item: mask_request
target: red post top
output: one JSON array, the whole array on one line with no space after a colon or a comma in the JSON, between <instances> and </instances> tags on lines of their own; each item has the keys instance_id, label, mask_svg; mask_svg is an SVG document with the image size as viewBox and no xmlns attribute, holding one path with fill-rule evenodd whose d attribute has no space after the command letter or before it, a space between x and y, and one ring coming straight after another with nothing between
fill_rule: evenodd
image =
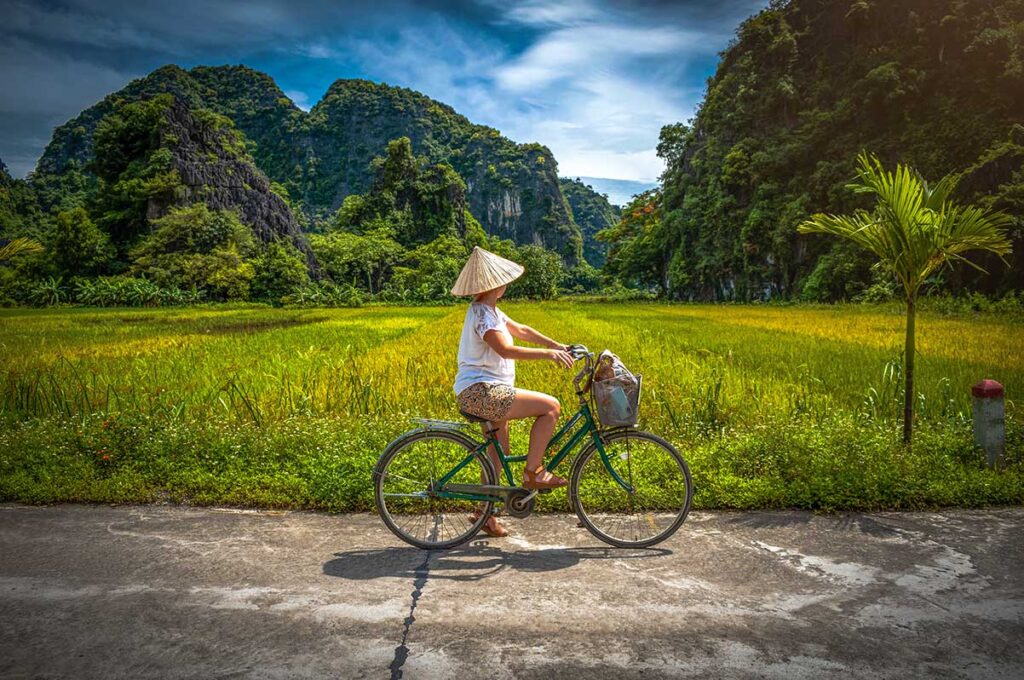
<instances>
[{"instance_id":1,"label":"red post top","mask_svg":"<svg viewBox=\"0 0 1024 680\"><path fill-rule=\"evenodd\" d=\"M985 379L972 386L972 393L975 397L984 398L999 398L1004 396L1004 386L997 381L989 379Z\"/></svg>"}]
</instances>

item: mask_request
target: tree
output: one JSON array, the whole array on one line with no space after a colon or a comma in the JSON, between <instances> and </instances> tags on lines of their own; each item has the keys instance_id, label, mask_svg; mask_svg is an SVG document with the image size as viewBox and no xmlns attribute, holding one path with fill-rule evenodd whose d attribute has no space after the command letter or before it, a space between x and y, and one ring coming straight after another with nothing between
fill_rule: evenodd
<instances>
[{"instance_id":1,"label":"tree","mask_svg":"<svg viewBox=\"0 0 1024 680\"><path fill-rule=\"evenodd\" d=\"M608 257L603 271L625 285L647 288L657 286L663 296L669 291L668 276L669 257L672 252L668 246L670 240L665 231L661 210L662 198L660 189L653 189L636 196L622 211L620 221L615 225L596 234L597 239L609 243Z\"/></svg>"},{"instance_id":2,"label":"tree","mask_svg":"<svg viewBox=\"0 0 1024 680\"><path fill-rule=\"evenodd\" d=\"M970 263L962 254L971 251L988 251L1002 256L1010 252L1011 244L1006 231L1012 220L1006 214L971 205L959 205L951 198L960 177L950 173L932 186L907 165L898 164L894 172L885 170L877 158L862 151L858 156L857 179L846 186L856 193L872 195L876 202L873 212L858 210L849 215L816 214L798 226L800 233L829 233L848 239L873 252L885 267L893 273L903 289L907 304L905 347L905 380L903 438L904 444L910 445L912 437L916 299L921 286L939 267L959 261Z\"/></svg>"},{"instance_id":3,"label":"tree","mask_svg":"<svg viewBox=\"0 0 1024 680\"><path fill-rule=\"evenodd\" d=\"M413 301L433 301L452 300L450 289L466 261L468 250L465 244L455 236L443 235L430 242L419 246L407 253L401 266L394 267L394 273L388 284L386 293L392 298Z\"/></svg>"},{"instance_id":4,"label":"tree","mask_svg":"<svg viewBox=\"0 0 1024 680\"><path fill-rule=\"evenodd\" d=\"M250 259L255 250L255 240L249 228L242 223L235 211L211 210L203 203L186 207L174 209L163 217L153 221L153 233L132 251L133 261L131 273L141 275L164 287L176 287L186 290L194 289L204 291L210 300L242 300L248 297L250 284L257 274Z\"/></svg>"},{"instance_id":5,"label":"tree","mask_svg":"<svg viewBox=\"0 0 1024 680\"><path fill-rule=\"evenodd\" d=\"M79 207L57 213L49 240L51 260L59 273L86 276L102 273L114 256L114 250L106 233L94 225L84 208Z\"/></svg>"},{"instance_id":6,"label":"tree","mask_svg":"<svg viewBox=\"0 0 1024 680\"><path fill-rule=\"evenodd\" d=\"M173 165L171 152L161 139L167 111L173 104L173 97L165 93L148 100L120 104L97 124L93 142L94 156L89 167L100 180L98 190L92 194L91 212L99 226L109 234L120 255L135 245L149 229L149 213L150 201L157 199L166 204L180 190L181 179Z\"/></svg>"},{"instance_id":7,"label":"tree","mask_svg":"<svg viewBox=\"0 0 1024 680\"><path fill-rule=\"evenodd\" d=\"M304 260L296 248L288 241L276 240L266 244L253 262L255 270L255 278L252 283L252 297L278 302L285 296L293 293L299 288L309 283L308 271Z\"/></svg>"},{"instance_id":8,"label":"tree","mask_svg":"<svg viewBox=\"0 0 1024 680\"><path fill-rule=\"evenodd\" d=\"M325 235L310 235L310 244L325 273L333 279L359 285L365 281L367 293L379 292L393 265L401 259L405 251L403 247L394 239L391 231L383 227L371 229L363 234L336 231Z\"/></svg>"},{"instance_id":9,"label":"tree","mask_svg":"<svg viewBox=\"0 0 1024 680\"><path fill-rule=\"evenodd\" d=\"M564 263L557 254L540 246L530 245L524 245L517 248L518 253L510 258L523 265L525 271L523 275L509 286L509 297L525 297L539 299L550 299L556 296L560 285L565 275Z\"/></svg>"}]
</instances>

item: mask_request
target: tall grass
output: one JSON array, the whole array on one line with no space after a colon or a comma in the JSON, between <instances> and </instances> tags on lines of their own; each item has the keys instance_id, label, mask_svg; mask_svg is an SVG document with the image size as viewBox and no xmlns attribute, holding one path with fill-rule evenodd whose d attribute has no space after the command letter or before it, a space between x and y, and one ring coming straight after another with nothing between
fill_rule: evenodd
<instances>
[{"instance_id":1,"label":"tall grass","mask_svg":"<svg viewBox=\"0 0 1024 680\"><path fill-rule=\"evenodd\" d=\"M0 470L0 497L28 500L152 500L166 496L178 500L347 508L366 507L368 468L387 440L408 427L408 415L458 418L451 386L464 308L275 309L245 306L158 310L0 310ZM932 503L1021 502L1019 452L1010 450L1011 470L1002 477L983 471L970 437L970 384L989 376L1006 384L1010 449L1020 448L1021 416L1014 396L1024 388L1024 324L994 315L946 316L923 314L919 321L919 416L924 434L911 454L899 448L901 315L879 308L718 306L557 302L503 304L509 315L560 340L613 350L644 377L641 426L669 438L690 458L698 485L698 506L901 507ZM559 395L567 413L575 406L569 373L546 362L518 363L518 385ZM858 477L878 464L887 483L856 493ZM978 476L1002 491L994 495L960 493ZM838 485L827 480L828 460L851 478ZM525 425L513 429L513 448L525 447ZM901 474L916 491L900 494ZM129 429L146 435L121 437Z\"/></svg>"}]
</instances>

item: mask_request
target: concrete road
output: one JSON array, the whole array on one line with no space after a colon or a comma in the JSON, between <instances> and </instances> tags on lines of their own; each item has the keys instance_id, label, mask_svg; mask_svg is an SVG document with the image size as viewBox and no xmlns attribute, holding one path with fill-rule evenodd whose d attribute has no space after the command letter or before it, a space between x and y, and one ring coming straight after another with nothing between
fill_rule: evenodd
<instances>
[{"instance_id":1,"label":"concrete road","mask_svg":"<svg viewBox=\"0 0 1024 680\"><path fill-rule=\"evenodd\" d=\"M1024 510L817 516L802 512L694 513L677 535L657 550L627 551L605 548L564 514L509 521L512 538L479 540L459 551L429 554L400 544L374 516L257 512L169 507L0 506L0 677L7 678L294 677L615 678L702 677L725 678L1024 678Z\"/></svg>"}]
</instances>

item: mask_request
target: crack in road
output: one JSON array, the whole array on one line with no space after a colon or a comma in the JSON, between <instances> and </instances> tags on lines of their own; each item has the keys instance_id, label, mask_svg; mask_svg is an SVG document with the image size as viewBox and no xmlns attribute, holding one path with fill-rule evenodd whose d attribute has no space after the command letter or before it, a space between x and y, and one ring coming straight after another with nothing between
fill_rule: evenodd
<instances>
[{"instance_id":1,"label":"crack in road","mask_svg":"<svg viewBox=\"0 0 1024 680\"><path fill-rule=\"evenodd\" d=\"M421 597L429 576L429 563L432 555L432 551L426 551L423 562L414 570L413 590L411 594L412 598L409 613L405 618L401 642L395 649L395 653L389 668L391 672L391 680L397 680L403 677L402 669L410 653L407 644L410 630L415 618L414 612ZM439 519L436 515L429 540L435 541L440 529L440 524L443 520L443 513Z\"/></svg>"},{"instance_id":2,"label":"crack in road","mask_svg":"<svg viewBox=\"0 0 1024 680\"><path fill-rule=\"evenodd\" d=\"M415 619L414 613L427 581L429 574L429 563L432 553L428 551L423 562L414 571L415 577L413 581L412 601L408 615L404 618L404 627L400 645L395 648L395 653L389 668L391 672L391 680L397 680L403 677L402 668L408 657L409 650L407 644L410 628Z\"/></svg>"}]
</instances>

